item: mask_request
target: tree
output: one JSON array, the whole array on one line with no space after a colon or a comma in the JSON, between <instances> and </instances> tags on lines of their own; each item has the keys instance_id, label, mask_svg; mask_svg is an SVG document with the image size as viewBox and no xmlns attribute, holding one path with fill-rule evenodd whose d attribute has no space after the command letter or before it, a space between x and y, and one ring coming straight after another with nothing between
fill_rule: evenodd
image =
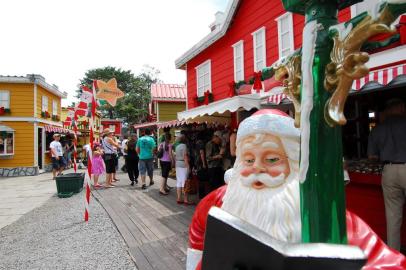
<instances>
[{"instance_id":1,"label":"tree","mask_svg":"<svg viewBox=\"0 0 406 270\"><path fill-rule=\"evenodd\" d=\"M151 84L157 82L158 80L159 71L152 67L146 66L140 74L136 76L129 70L125 71L118 68L108 66L108 67L93 69L86 72L84 77L80 81L80 85L85 85L91 88L93 80L100 80L107 81L112 78L116 78L119 87L125 94L125 95L122 99L118 100L117 104L114 108L108 104L102 106L98 108L104 117L113 118L123 118L125 123L129 124L142 122L148 116L148 105L150 101L150 90ZM77 92L79 97L81 91L80 86Z\"/></svg>"}]
</instances>

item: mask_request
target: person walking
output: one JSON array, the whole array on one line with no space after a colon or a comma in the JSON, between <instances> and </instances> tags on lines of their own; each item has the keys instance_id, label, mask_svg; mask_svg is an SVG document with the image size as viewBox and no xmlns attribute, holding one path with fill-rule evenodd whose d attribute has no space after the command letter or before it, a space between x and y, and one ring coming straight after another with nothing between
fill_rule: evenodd
<instances>
[{"instance_id":1,"label":"person walking","mask_svg":"<svg viewBox=\"0 0 406 270\"><path fill-rule=\"evenodd\" d=\"M51 158L52 160L53 176L53 180L55 180L57 175L61 175L66 165L66 163L63 156L63 150L62 146L60 142L60 134L55 133L57 134L52 135L54 140L50 143Z\"/></svg>"},{"instance_id":2,"label":"person walking","mask_svg":"<svg viewBox=\"0 0 406 270\"><path fill-rule=\"evenodd\" d=\"M222 140L222 135L220 131L215 131L212 136L212 140L206 144L206 155L208 166L208 170L209 182L211 190L214 190L223 185L224 185L224 179L223 160L224 150Z\"/></svg>"},{"instance_id":3,"label":"person walking","mask_svg":"<svg viewBox=\"0 0 406 270\"><path fill-rule=\"evenodd\" d=\"M121 143L121 151L124 158L125 163L124 164L121 168L121 169L123 172L127 172L127 153L126 148L127 150L127 144L129 140L130 139L126 136L125 135Z\"/></svg>"},{"instance_id":4,"label":"person walking","mask_svg":"<svg viewBox=\"0 0 406 270\"><path fill-rule=\"evenodd\" d=\"M158 152L162 152L162 156L160 159L161 172L162 180L160 189L159 193L162 195L168 195L170 190L167 186L167 181L172 165L174 162L172 151L172 144L170 143L171 139L171 135L170 133L166 133L164 139L164 141L159 145L159 149Z\"/></svg>"},{"instance_id":5,"label":"person walking","mask_svg":"<svg viewBox=\"0 0 406 270\"><path fill-rule=\"evenodd\" d=\"M153 176L153 166L154 168L153 159L154 151L156 147L155 140L151 136L151 130L147 128L145 131L145 135L138 139L136 146L136 150L139 156L139 161L138 165L140 176L141 174L142 189L146 189L146 174L148 174L150 181L150 186L154 185Z\"/></svg>"},{"instance_id":6,"label":"person walking","mask_svg":"<svg viewBox=\"0 0 406 270\"><path fill-rule=\"evenodd\" d=\"M186 138L183 134L178 137L178 144L175 150L175 158L176 176L177 198L177 203L180 204L184 203L185 205L191 204L188 199L188 195L185 191L185 183L188 177L190 171L190 167L188 154L188 150L186 144ZM182 200L182 194L184 198L182 202Z\"/></svg>"},{"instance_id":7,"label":"person walking","mask_svg":"<svg viewBox=\"0 0 406 270\"><path fill-rule=\"evenodd\" d=\"M139 172L138 168L139 158L138 154L136 150L137 139L137 135L136 134L132 134L130 138L124 148L124 152L126 153L125 157L126 167L129 178L131 182L131 186L134 186L134 184L138 184L138 180Z\"/></svg>"},{"instance_id":8,"label":"person walking","mask_svg":"<svg viewBox=\"0 0 406 270\"><path fill-rule=\"evenodd\" d=\"M99 181L99 176L105 173L105 165L102 157L103 153L103 151L101 148L100 144L96 143L95 142L93 147L92 162L92 171L94 182L93 188L100 188L103 186L99 184L98 179Z\"/></svg>"},{"instance_id":9,"label":"person walking","mask_svg":"<svg viewBox=\"0 0 406 270\"><path fill-rule=\"evenodd\" d=\"M385 164L382 174L382 186L384 198L387 227L387 241L389 246L399 251L401 246L401 230L404 204L406 197L406 130L405 103L399 99L393 99L387 102L384 114L385 121L371 131L368 144L368 157L372 160L379 160Z\"/></svg>"},{"instance_id":10,"label":"person walking","mask_svg":"<svg viewBox=\"0 0 406 270\"><path fill-rule=\"evenodd\" d=\"M106 178L105 187L109 188L115 186L112 184L113 180L113 174L115 174L116 170L116 160L117 152L116 150L119 146L115 141L113 138L113 133L109 128L105 128L103 132L103 136L102 143L104 154L104 159L106 170Z\"/></svg>"}]
</instances>

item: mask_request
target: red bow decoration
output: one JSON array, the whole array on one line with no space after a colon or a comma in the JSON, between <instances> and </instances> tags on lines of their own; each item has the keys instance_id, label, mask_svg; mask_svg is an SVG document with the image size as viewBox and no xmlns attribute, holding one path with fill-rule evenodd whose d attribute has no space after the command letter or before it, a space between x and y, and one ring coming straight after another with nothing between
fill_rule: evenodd
<instances>
[{"instance_id":1,"label":"red bow decoration","mask_svg":"<svg viewBox=\"0 0 406 270\"><path fill-rule=\"evenodd\" d=\"M229 85L229 95L227 96L232 97L235 95L235 82L233 81L234 82L230 82Z\"/></svg>"},{"instance_id":2,"label":"red bow decoration","mask_svg":"<svg viewBox=\"0 0 406 270\"><path fill-rule=\"evenodd\" d=\"M5 112L5 108L4 107L0 107L0 115L3 115Z\"/></svg>"},{"instance_id":3,"label":"red bow decoration","mask_svg":"<svg viewBox=\"0 0 406 270\"><path fill-rule=\"evenodd\" d=\"M208 89L204 94L204 105L208 105L209 103L209 98L210 92Z\"/></svg>"},{"instance_id":4,"label":"red bow decoration","mask_svg":"<svg viewBox=\"0 0 406 270\"><path fill-rule=\"evenodd\" d=\"M254 72L254 83L253 88L258 94L263 87L262 86L262 82L261 80L262 76L262 72L260 71L256 72Z\"/></svg>"}]
</instances>

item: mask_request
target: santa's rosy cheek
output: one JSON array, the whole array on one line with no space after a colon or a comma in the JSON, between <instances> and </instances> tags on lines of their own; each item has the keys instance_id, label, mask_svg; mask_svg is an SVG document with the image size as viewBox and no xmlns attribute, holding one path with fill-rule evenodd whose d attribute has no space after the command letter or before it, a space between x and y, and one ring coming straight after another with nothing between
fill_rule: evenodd
<instances>
[{"instance_id":1,"label":"santa's rosy cheek","mask_svg":"<svg viewBox=\"0 0 406 270\"><path fill-rule=\"evenodd\" d=\"M267 169L268 174L272 176L273 177L279 176L281 173L285 173L285 171L286 169L284 165L280 165L278 166L274 166L270 168Z\"/></svg>"},{"instance_id":2,"label":"santa's rosy cheek","mask_svg":"<svg viewBox=\"0 0 406 270\"><path fill-rule=\"evenodd\" d=\"M251 167L249 168L245 168L241 170L240 174L245 177L246 177L253 173L254 171L255 170Z\"/></svg>"}]
</instances>

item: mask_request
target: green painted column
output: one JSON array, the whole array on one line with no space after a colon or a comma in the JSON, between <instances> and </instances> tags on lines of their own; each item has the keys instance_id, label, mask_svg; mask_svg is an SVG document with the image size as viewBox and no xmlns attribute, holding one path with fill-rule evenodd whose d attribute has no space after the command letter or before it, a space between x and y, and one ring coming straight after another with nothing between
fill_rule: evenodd
<instances>
[{"instance_id":1,"label":"green painted column","mask_svg":"<svg viewBox=\"0 0 406 270\"><path fill-rule=\"evenodd\" d=\"M358 1L310 0L303 1L287 0L282 0L286 9L306 16L306 24L317 22L317 34L312 67L302 65L302 74L310 71L305 69L311 69L311 76L313 80L313 88L312 107L309 119L303 119L303 110L307 103L304 99L303 90L304 77L302 77L302 87L301 91L302 107L301 128L308 123L310 132L308 139L308 156L301 148L301 160L308 159L308 168L305 177L300 185L301 198L302 242L307 243L314 243L319 242L326 243L347 244L347 238L345 208L345 200L342 157L342 139L341 126L329 127L324 118L324 109L326 102L331 95L324 89L325 67L330 61L330 54L334 42L328 36L329 27L338 23L337 18L338 10ZM303 42L313 39L304 31ZM304 61L306 52L302 50L302 61ZM302 136L302 142L307 139Z\"/></svg>"}]
</instances>

